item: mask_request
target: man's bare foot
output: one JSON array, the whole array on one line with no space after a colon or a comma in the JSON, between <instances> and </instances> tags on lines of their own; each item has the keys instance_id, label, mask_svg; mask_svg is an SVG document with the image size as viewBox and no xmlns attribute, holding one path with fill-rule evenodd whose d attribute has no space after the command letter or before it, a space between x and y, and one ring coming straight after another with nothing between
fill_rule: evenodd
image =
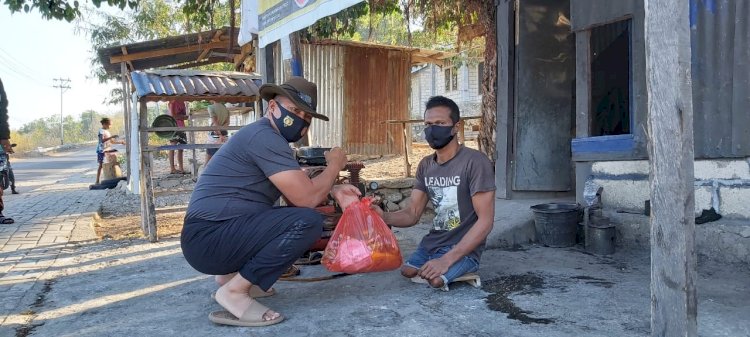
<instances>
[{"instance_id":1,"label":"man's bare foot","mask_svg":"<svg viewBox=\"0 0 750 337\"><path fill-rule=\"evenodd\" d=\"M444 286L444 282L442 278L443 277L437 277L429 281L429 283L431 287L436 288L441 288Z\"/></svg>"},{"instance_id":2,"label":"man's bare foot","mask_svg":"<svg viewBox=\"0 0 750 337\"><path fill-rule=\"evenodd\" d=\"M216 297L216 301L225 309L237 317L242 317L246 310L255 299L249 297L248 292L249 289L243 289L240 291L235 291L238 289L230 289L228 285L224 285L217 290ZM270 309L262 316L263 321L267 321L276 319L282 315Z\"/></svg>"},{"instance_id":3,"label":"man's bare foot","mask_svg":"<svg viewBox=\"0 0 750 337\"><path fill-rule=\"evenodd\" d=\"M401 269L401 275L407 278L412 278L417 276L418 274L418 269L408 266L404 265Z\"/></svg>"}]
</instances>

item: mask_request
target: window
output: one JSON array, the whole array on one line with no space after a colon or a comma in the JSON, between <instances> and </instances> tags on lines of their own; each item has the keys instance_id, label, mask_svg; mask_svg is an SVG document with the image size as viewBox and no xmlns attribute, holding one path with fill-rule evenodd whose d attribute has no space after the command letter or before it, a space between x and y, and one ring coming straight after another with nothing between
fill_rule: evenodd
<instances>
[{"instance_id":1,"label":"window","mask_svg":"<svg viewBox=\"0 0 750 337\"><path fill-rule=\"evenodd\" d=\"M480 62L477 67L477 78L478 76L477 83L478 90L477 94L482 96L482 86L484 75L484 62Z\"/></svg>"},{"instance_id":2,"label":"window","mask_svg":"<svg viewBox=\"0 0 750 337\"><path fill-rule=\"evenodd\" d=\"M445 91L447 92L452 91L459 90L458 85L458 71L455 67L451 67L444 70L444 75Z\"/></svg>"},{"instance_id":3,"label":"window","mask_svg":"<svg viewBox=\"0 0 750 337\"><path fill-rule=\"evenodd\" d=\"M591 56L591 77L590 136L623 135L632 133L631 88L631 20L626 20L593 28L591 32Z\"/></svg>"}]
</instances>

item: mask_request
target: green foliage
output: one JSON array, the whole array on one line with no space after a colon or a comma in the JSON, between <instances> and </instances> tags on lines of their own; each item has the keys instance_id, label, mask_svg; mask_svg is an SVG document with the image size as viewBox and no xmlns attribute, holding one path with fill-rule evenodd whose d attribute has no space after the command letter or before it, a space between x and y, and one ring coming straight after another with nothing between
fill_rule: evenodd
<instances>
[{"instance_id":1,"label":"green foliage","mask_svg":"<svg viewBox=\"0 0 750 337\"><path fill-rule=\"evenodd\" d=\"M306 30L302 31L303 37L312 38L345 37L351 37L355 35L361 27L361 18L370 15L388 15L401 12L397 1L388 1L376 5L369 2L363 2L345 9L334 15L320 19Z\"/></svg>"},{"instance_id":2,"label":"green foliage","mask_svg":"<svg viewBox=\"0 0 750 337\"><path fill-rule=\"evenodd\" d=\"M68 144L73 143L83 143L92 141L96 141L98 131L101 126L100 121L102 117L109 117L112 122L110 129L111 134L119 134L124 136L124 122L122 114L110 115L104 115L92 110L88 110L80 114L78 118L70 116L65 116L63 120L64 143ZM49 116L51 117L41 118L28 123L22 126L19 130L11 132L11 138L13 142L18 144L16 151L22 152L32 150L38 147L52 147L60 144L60 116Z\"/></svg>"},{"instance_id":3,"label":"green foliage","mask_svg":"<svg viewBox=\"0 0 750 337\"><path fill-rule=\"evenodd\" d=\"M115 45L120 45L162 38L210 29L215 25L220 27L229 25L230 13L228 2L211 1L210 11L202 12L194 12L196 8L203 9L195 4L196 0L187 0L182 7L175 3L164 0L140 0L138 10L126 10L120 13L111 13L99 10L90 10L77 21L77 30L88 35L92 48L92 56L90 60L93 74L102 84L112 80L119 80L119 75L109 74L105 71L97 54L97 50ZM122 90L119 83L113 85L109 97L105 99L105 103L112 104L122 104ZM230 64L216 64L200 68L207 70L233 70Z\"/></svg>"},{"instance_id":4,"label":"green foliage","mask_svg":"<svg viewBox=\"0 0 750 337\"><path fill-rule=\"evenodd\" d=\"M28 13L35 9L39 11L44 19L50 19L65 20L69 22L81 16L80 6L80 2L77 0L72 1L58 0L47 1L43 0L5 0L5 3L9 8L12 13L23 11ZM129 8L134 9L138 7L138 0L107 0L106 3L110 6L117 7L121 9ZM92 3L98 8L106 1L101 0L92 0Z\"/></svg>"}]
</instances>

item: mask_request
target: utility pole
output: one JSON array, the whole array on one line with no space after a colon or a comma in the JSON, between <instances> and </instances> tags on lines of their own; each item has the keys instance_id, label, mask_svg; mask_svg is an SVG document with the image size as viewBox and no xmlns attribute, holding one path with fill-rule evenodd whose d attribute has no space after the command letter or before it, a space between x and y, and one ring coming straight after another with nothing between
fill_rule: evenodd
<instances>
[{"instance_id":1,"label":"utility pole","mask_svg":"<svg viewBox=\"0 0 750 337\"><path fill-rule=\"evenodd\" d=\"M72 87L69 86L70 82L70 79L57 78L52 80L56 83L52 87L60 89L60 137L61 145L65 144L64 143L64 139L63 116L63 93Z\"/></svg>"}]
</instances>

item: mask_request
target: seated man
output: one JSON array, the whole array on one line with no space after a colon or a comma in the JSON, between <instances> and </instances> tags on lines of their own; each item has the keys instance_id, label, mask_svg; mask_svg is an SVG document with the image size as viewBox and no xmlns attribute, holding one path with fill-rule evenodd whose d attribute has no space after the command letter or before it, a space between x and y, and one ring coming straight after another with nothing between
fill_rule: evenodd
<instances>
[{"instance_id":1,"label":"seated man","mask_svg":"<svg viewBox=\"0 0 750 337\"><path fill-rule=\"evenodd\" d=\"M197 182L188 207L181 236L181 247L187 262L199 272L214 275L220 287L215 296L216 301L227 310L210 313L209 318L214 323L241 326L264 326L282 322L283 316L257 302L254 298L274 295L271 287L278 279L322 234L323 216L313 209L325 200L347 160L343 150L336 147L325 154L328 167L312 180L301 169L288 143L297 141L306 134L313 117L328 121L327 117L316 111L317 86L300 77L293 77L281 86L265 84L260 89L260 96L269 102L265 117L242 128L219 149ZM335 191L338 195L342 192L359 195L358 189L350 185L339 185ZM274 207L275 202L282 196L298 207Z\"/></svg>"},{"instance_id":2,"label":"seated man","mask_svg":"<svg viewBox=\"0 0 750 337\"><path fill-rule=\"evenodd\" d=\"M375 210L382 215L387 224L397 227L410 227L418 222L429 199L433 203L436 214L432 229L422 240L418 248L402 267L401 274L408 278L421 277L433 287L440 288L464 274L477 271L486 238L493 228L495 180L493 166L484 154L459 144L455 136L461 126L459 109L455 102L442 96L434 96L427 102L424 117L426 140L436 152L420 160L416 175L416 183L411 195L411 202L408 208L387 214L375 205Z\"/></svg>"}]
</instances>

